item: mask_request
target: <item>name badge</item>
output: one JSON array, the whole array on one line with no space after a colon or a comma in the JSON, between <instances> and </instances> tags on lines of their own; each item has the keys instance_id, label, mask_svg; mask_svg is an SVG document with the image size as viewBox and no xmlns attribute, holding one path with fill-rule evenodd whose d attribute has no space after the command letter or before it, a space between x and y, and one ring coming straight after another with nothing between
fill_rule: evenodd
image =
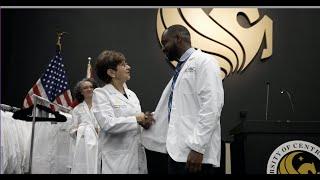
<instances>
[{"instance_id":1,"label":"name badge","mask_svg":"<svg viewBox=\"0 0 320 180\"><path fill-rule=\"evenodd\" d=\"M184 71L187 72L195 72L195 67L189 67Z\"/></svg>"},{"instance_id":2,"label":"name badge","mask_svg":"<svg viewBox=\"0 0 320 180\"><path fill-rule=\"evenodd\" d=\"M113 105L114 108L120 108L121 107L121 103L119 99L116 99Z\"/></svg>"},{"instance_id":3,"label":"name badge","mask_svg":"<svg viewBox=\"0 0 320 180\"><path fill-rule=\"evenodd\" d=\"M113 107L115 108L119 108L122 107L118 104L114 104Z\"/></svg>"}]
</instances>

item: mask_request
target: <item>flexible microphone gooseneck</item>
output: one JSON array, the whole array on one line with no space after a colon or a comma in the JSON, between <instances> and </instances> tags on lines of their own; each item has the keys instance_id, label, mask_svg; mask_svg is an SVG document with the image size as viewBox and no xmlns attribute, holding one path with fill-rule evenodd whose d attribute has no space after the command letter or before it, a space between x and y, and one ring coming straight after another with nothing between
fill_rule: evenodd
<instances>
[{"instance_id":1,"label":"flexible microphone gooseneck","mask_svg":"<svg viewBox=\"0 0 320 180\"><path fill-rule=\"evenodd\" d=\"M292 99L292 97L291 93L284 89L281 89L280 92L282 94L286 94L289 100L291 105L291 109L294 114L294 107Z\"/></svg>"}]
</instances>

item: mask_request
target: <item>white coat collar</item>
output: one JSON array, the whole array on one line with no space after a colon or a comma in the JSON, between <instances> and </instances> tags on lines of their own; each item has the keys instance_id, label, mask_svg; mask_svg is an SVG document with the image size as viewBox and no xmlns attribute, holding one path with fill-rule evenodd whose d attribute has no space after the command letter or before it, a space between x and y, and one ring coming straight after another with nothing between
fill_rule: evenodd
<instances>
[{"instance_id":1,"label":"white coat collar","mask_svg":"<svg viewBox=\"0 0 320 180\"><path fill-rule=\"evenodd\" d=\"M190 64L189 62L193 60L194 60L194 58L197 54L201 52L201 50L199 49L197 50L193 53L191 55L186 61L180 72L175 84L176 87L179 82L182 76L182 75L189 66Z\"/></svg>"},{"instance_id":2,"label":"white coat collar","mask_svg":"<svg viewBox=\"0 0 320 180\"><path fill-rule=\"evenodd\" d=\"M95 119L95 118L92 113L87 104L84 100L81 104L86 112L88 113L91 119Z\"/></svg>"},{"instance_id":3,"label":"white coat collar","mask_svg":"<svg viewBox=\"0 0 320 180\"><path fill-rule=\"evenodd\" d=\"M131 94L128 90L128 89L124 87L124 90L128 97L127 99L123 94L122 94L111 84L107 84L103 87L111 94L109 95L115 96L119 99L130 105L135 106L131 101Z\"/></svg>"}]
</instances>

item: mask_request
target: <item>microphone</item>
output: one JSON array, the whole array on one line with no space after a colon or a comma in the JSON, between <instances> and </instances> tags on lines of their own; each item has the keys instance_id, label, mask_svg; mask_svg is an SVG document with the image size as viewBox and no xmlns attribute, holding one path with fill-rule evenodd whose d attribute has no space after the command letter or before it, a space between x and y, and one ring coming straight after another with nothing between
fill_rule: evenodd
<instances>
[{"instance_id":1,"label":"microphone","mask_svg":"<svg viewBox=\"0 0 320 180\"><path fill-rule=\"evenodd\" d=\"M294 107L292 99L292 97L291 93L284 89L280 89L280 93L282 94L286 94L289 99L291 106L292 111L294 114Z\"/></svg>"},{"instance_id":2,"label":"microphone","mask_svg":"<svg viewBox=\"0 0 320 180\"><path fill-rule=\"evenodd\" d=\"M267 88L266 101L266 108L265 119L268 120L269 106L269 100L270 86L270 82L267 81L266 84Z\"/></svg>"},{"instance_id":3,"label":"microphone","mask_svg":"<svg viewBox=\"0 0 320 180\"><path fill-rule=\"evenodd\" d=\"M61 32L62 35L66 34L69 35L69 33L67 32Z\"/></svg>"},{"instance_id":4,"label":"microphone","mask_svg":"<svg viewBox=\"0 0 320 180\"><path fill-rule=\"evenodd\" d=\"M57 32L58 36L61 37L64 35L69 35L69 33L67 32Z\"/></svg>"}]
</instances>

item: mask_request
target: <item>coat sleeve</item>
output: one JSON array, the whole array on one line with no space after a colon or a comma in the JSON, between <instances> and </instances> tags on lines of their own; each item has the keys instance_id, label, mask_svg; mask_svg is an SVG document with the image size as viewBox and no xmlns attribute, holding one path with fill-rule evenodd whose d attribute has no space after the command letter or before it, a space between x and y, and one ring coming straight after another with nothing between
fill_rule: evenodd
<instances>
[{"instance_id":1,"label":"coat sleeve","mask_svg":"<svg viewBox=\"0 0 320 180\"><path fill-rule=\"evenodd\" d=\"M109 97L106 92L102 89L98 88L94 90L93 97L93 102L92 111L102 131L106 131L110 133L120 133L138 129L138 124L135 116L121 117L115 117L114 111L111 104Z\"/></svg>"},{"instance_id":2,"label":"coat sleeve","mask_svg":"<svg viewBox=\"0 0 320 180\"><path fill-rule=\"evenodd\" d=\"M220 68L215 60L205 56L205 60L199 62L196 71L196 90L195 88L196 95L196 99L198 100L200 108L197 121L193 130L193 134L187 140L187 145L192 149L200 153L204 154L206 148L212 136L213 132L220 128L220 116L223 104L224 96L223 88L222 84L222 80L220 76Z\"/></svg>"}]
</instances>

